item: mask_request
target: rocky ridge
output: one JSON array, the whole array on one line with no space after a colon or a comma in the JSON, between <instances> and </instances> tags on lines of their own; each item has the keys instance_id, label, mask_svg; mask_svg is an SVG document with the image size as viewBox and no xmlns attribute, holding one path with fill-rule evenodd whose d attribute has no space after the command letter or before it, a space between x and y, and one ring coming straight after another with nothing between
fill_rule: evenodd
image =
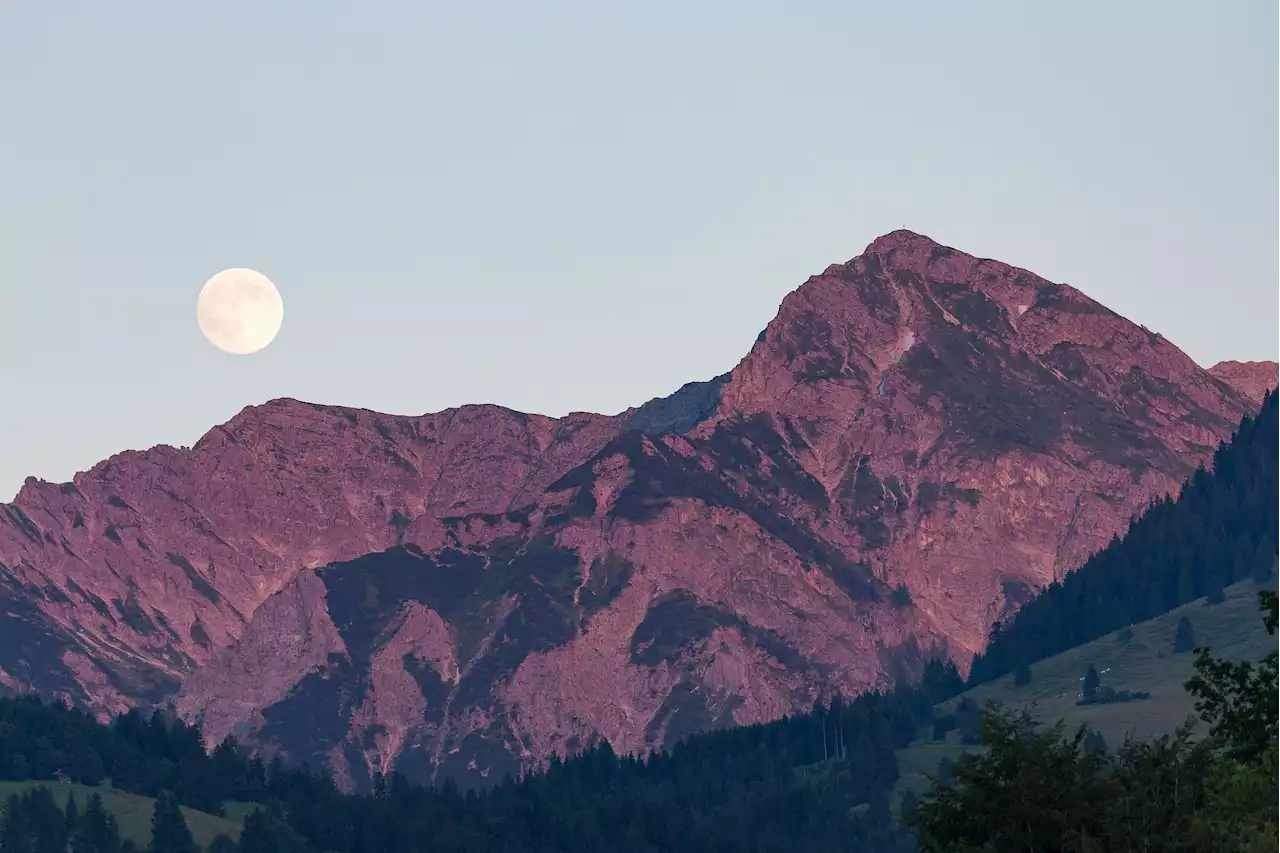
<instances>
[{"instance_id":1,"label":"rocky ridge","mask_svg":"<svg viewBox=\"0 0 1280 853\"><path fill-rule=\"evenodd\" d=\"M1252 399L1261 402L1267 391L1276 389L1280 381L1280 365L1270 361L1222 361L1209 368L1208 373L1225 382L1237 391Z\"/></svg>"},{"instance_id":2,"label":"rocky ridge","mask_svg":"<svg viewBox=\"0 0 1280 853\"><path fill-rule=\"evenodd\" d=\"M993 622L1101 546L1154 496L1172 490L1257 403L1227 376L1204 371L1164 338L1125 320L1071 287L901 231L881 237L850 263L833 265L794 291L733 372L613 417L577 413L558 420L479 405L413 418L283 400L248 408L190 448L121 453L61 486L31 480L0 516L0 684L55 694L107 711L138 702L171 701L216 739L229 734L332 768L346 785L365 787L376 770L481 785L603 738L621 752L669 744L695 729L774 718L836 690L855 693L913 673L929 655L949 655L965 666Z\"/></svg>"}]
</instances>

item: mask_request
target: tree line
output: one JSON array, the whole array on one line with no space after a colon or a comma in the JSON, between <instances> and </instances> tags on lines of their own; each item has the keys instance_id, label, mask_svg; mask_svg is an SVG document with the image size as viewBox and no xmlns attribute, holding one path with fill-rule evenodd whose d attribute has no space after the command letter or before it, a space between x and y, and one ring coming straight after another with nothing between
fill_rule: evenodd
<instances>
[{"instance_id":1,"label":"tree line","mask_svg":"<svg viewBox=\"0 0 1280 853\"><path fill-rule=\"evenodd\" d=\"M921 728L932 724L935 705L964 689L954 665L934 660L926 666L922 682L846 700L838 695L809 712L768 723L695 735L671 749L642 758L615 754L606 742L565 761L553 758L545 771L519 780L508 778L489 792L461 791L450 781L435 789L412 785L398 775L376 777L372 795L342 794L329 777L312 769L254 755L230 738L206 753L198 728L157 711L147 718L134 709L104 726L84 712L28 696L0 698L0 779L64 779L88 785L102 784L159 799L155 814L169 816L158 837L173 839L151 853L191 853L190 843L172 826L182 822L178 804L221 815L227 800L262 804L235 850L258 853L299 850L363 853L482 851L656 852L791 851L798 837L815 853L865 851L904 853L914 846L890 810L890 794L899 774L895 752L913 741ZM17 823L29 827L55 819L43 794L34 793L14 807ZM82 848L87 853L118 848Z\"/></svg>"}]
</instances>

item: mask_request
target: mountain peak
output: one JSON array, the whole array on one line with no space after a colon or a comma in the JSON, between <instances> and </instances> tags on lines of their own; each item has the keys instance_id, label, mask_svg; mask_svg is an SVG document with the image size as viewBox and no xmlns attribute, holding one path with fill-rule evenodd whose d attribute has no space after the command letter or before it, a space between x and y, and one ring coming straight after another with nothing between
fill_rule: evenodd
<instances>
[{"instance_id":1,"label":"mountain peak","mask_svg":"<svg viewBox=\"0 0 1280 853\"><path fill-rule=\"evenodd\" d=\"M868 245L863 254L883 254L894 250L927 248L931 249L935 247L949 249L927 236L905 229L898 229L878 237Z\"/></svg>"}]
</instances>

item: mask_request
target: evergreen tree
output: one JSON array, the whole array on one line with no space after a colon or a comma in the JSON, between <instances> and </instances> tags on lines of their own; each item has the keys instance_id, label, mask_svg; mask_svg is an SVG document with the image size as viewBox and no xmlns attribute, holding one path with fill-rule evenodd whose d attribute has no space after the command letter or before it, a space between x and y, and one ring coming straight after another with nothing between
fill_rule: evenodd
<instances>
[{"instance_id":1,"label":"evergreen tree","mask_svg":"<svg viewBox=\"0 0 1280 853\"><path fill-rule=\"evenodd\" d=\"M305 843L283 823L280 817L263 810L257 810L246 817L238 848L239 853L305 853ZM385 795L385 788L383 796L374 799L382 799Z\"/></svg>"},{"instance_id":2,"label":"evergreen tree","mask_svg":"<svg viewBox=\"0 0 1280 853\"><path fill-rule=\"evenodd\" d=\"M980 740L983 711L972 699L966 696L957 704L956 715L957 727L960 733L960 743L966 745L977 745Z\"/></svg>"},{"instance_id":3,"label":"evergreen tree","mask_svg":"<svg viewBox=\"0 0 1280 853\"><path fill-rule=\"evenodd\" d=\"M1192 626L1189 619L1184 615L1178 622L1173 647L1173 651L1178 654L1190 652L1194 649L1195 644Z\"/></svg>"},{"instance_id":4,"label":"evergreen tree","mask_svg":"<svg viewBox=\"0 0 1280 853\"><path fill-rule=\"evenodd\" d=\"M1100 684L1100 677L1094 665L1091 663L1083 679L1083 687L1082 691L1084 699L1092 699L1096 697Z\"/></svg>"},{"instance_id":5,"label":"evergreen tree","mask_svg":"<svg viewBox=\"0 0 1280 853\"><path fill-rule=\"evenodd\" d=\"M106 812L99 795L94 794L89 800L83 813L78 819L72 832L71 845L72 853L120 853L121 845L118 828L114 816Z\"/></svg>"},{"instance_id":6,"label":"evergreen tree","mask_svg":"<svg viewBox=\"0 0 1280 853\"><path fill-rule=\"evenodd\" d=\"M1024 686L1031 683L1032 677L1029 665L1024 661L1020 661L1014 671L1014 682L1015 686Z\"/></svg>"},{"instance_id":7,"label":"evergreen tree","mask_svg":"<svg viewBox=\"0 0 1280 853\"><path fill-rule=\"evenodd\" d=\"M955 778L952 769L952 765L950 761L947 757L943 756L939 760L936 776L937 784L942 787L949 787L955 783Z\"/></svg>"},{"instance_id":8,"label":"evergreen tree","mask_svg":"<svg viewBox=\"0 0 1280 853\"><path fill-rule=\"evenodd\" d=\"M169 792L164 792L156 801L151 822L151 841L148 849L149 853L199 853L176 799Z\"/></svg>"},{"instance_id":9,"label":"evergreen tree","mask_svg":"<svg viewBox=\"0 0 1280 853\"><path fill-rule=\"evenodd\" d=\"M12 794L6 801L3 817L3 824L0 828L0 849L6 853L30 853L34 848L34 841L29 834L27 817L23 808L22 798L17 794Z\"/></svg>"},{"instance_id":10,"label":"evergreen tree","mask_svg":"<svg viewBox=\"0 0 1280 853\"><path fill-rule=\"evenodd\" d=\"M48 788L42 786L34 789L24 796L24 807L28 815L29 826L34 842L33 853L65 853L69 834L67 829L65 814L58 806L51 792Z\"/></svg>"},{"instance_id":11,"label":"evergreen tree","mask_svg":"<svg viewBox=\"0 0 1280 853\"><path fill-rule=\"evenodd\" d=\"M219 834L213 838L208 847L206 848L205 853L238 853L239 848L234 840L229 836L225 834Z\"/></svg>"},{"instance_id":12,"label":"evergreen tree","mask_svg":"<svg viewBox=\"0 0 1280 853\"><path fill-rule=\"evenodd\" d=\"M73 791L69 791L67 803L65 810L65 822L69 832L73 832L76 825L79 819L79 812Z\"/></svg>"}]
</instances>

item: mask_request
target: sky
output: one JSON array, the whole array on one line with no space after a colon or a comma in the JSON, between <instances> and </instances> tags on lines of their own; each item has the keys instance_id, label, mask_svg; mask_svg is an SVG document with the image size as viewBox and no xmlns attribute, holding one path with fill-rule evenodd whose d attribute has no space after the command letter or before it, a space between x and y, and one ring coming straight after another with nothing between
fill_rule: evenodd
<instances>
[{"instance_id":1,"label":"sky","mask_svg":"<svg viewBox=\"0 0 1280 853\"><path fill-rule=\"evenodd\" d=\"M964 251L1006 261L1075 286L1132 320L1162 333L1205 367L1224 359L1276 359L1278 343L1277 3L1273 2L773 2L334 2L330 0L201 3L7 0L0 9L0 500L10 498L29 475L59 483L121 449L190 444L244 407L282 396L409 415L483 401L556 416L572 411L616 412L733 368L790 290L831 263L850 260L877 236L904 226ZM273 345L251 357L221 354L199 334L194 303L204 280L226 267L253 267L273 279L285 300L284 326Z\"/></svg>"}]
</instances>

